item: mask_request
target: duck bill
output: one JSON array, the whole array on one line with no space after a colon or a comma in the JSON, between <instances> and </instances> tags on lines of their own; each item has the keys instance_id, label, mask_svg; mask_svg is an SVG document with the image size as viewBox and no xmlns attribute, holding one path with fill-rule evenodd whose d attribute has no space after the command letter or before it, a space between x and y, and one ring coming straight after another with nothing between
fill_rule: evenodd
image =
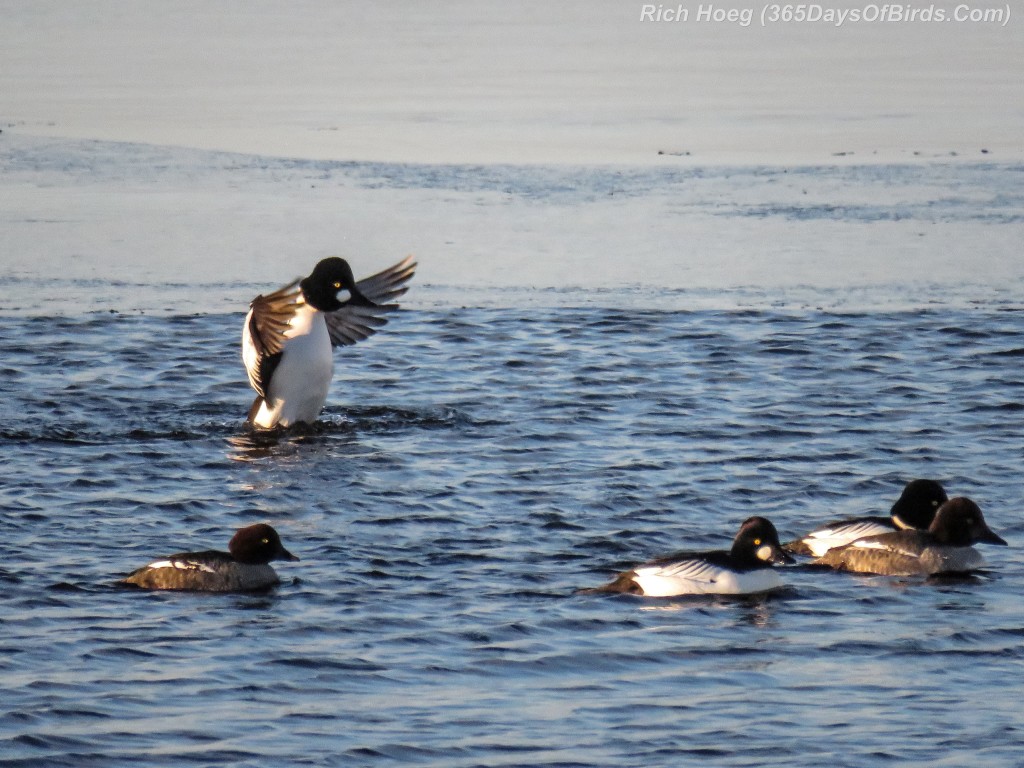
<instances>
[{"instance_id":1,"label":"duck bill","mask_svg":"<svg viewBox=\"0 0 1024 768\"><path fill-rule=\"evenodd\" d=\"M795 562L795 560L790 554L780 547L774 547L771 559L768 561L774 564L791 564Z\"/></svg>"},{"instance_id":2,"label":"duck bill","mask_svg":"<svg viewBox=\"0 0 1024 768\"><path fill-rule=\"evenodd\" d=\"M986 543L998 545L1008 546L1007 542L987 527L984 532L979 536L977 537L976 541L982 543Z\"/></svg>"},{"instance_id":3,"label":"duck bill","mask_svg":"<svg viewBox=\"0 0 1024 768\"><path fill-rule=\"evenodd\" d=\"M378 305L356 289L354 288L350 290L350 297L346 304L350 305L368 307L377 307Z\"/></svg>"},{"instance_id":4,"label":"duck bill","mask_svg":"<svg viewBox=\"0 0 1024 768\"><path fill-rule=\"evenodd\" d=\"M291 561L295 562L300 560L300 558L291 553L282 546L277 554L276 559L281 560L287 561Z\"/></svg>"}]
</instances>

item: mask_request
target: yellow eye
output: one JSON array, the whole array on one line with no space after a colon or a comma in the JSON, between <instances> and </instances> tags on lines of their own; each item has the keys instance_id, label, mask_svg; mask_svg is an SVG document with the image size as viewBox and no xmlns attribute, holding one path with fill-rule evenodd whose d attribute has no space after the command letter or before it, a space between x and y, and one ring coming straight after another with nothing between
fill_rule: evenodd
<instances>
[{"instance_id":1,"label":"yellow eye","mask_svg":"<svg viewBox=\"0 0 1024 768\"><path fill-rule=\"evenodd\" d=\"M762 542L760 538L755 538L753 543L754 543L755 546L760 546Z\"/></svg>"},{"instance_id":2,"label":"yellow eye","mask_svg":"<svg viewBox=\"0 0 1024 768\"><path fill-rule=\"evenodd\" d=\"M269 539L265 538L261 539L261 544L269 544Z\"/></svg>"},{"instance_id":3,"label":"yellow eye","mask_svg":"<svg viewBox=\"0 0 1024 768\"><path fill-rule=\"evenodd\" d=\"M335 282L333 285L335 289L340 289L342 286L343 285L339 282Z\"/></svg>"}]
</instances>

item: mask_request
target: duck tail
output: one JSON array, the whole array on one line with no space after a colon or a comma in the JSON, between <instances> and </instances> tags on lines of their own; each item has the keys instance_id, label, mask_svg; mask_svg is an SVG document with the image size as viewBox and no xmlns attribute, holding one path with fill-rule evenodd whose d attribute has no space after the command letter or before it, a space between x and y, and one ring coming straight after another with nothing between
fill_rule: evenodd
<instances>
[{"instance_id":1,"label":"duck tail","mask_svg":"<svg viewBox=\"0 0 1024 768\"><path fill-rule=\"evenodd\" d=\"M602 586L590 588L581 588L576 590L576 594L626 594L643 595L643 589L632 579L632 573L627 572L619 575L616 579L609 583Z\"/></svg>"},{"instance_id":2,"label":"duck tail","mask_svg":"<svg viewBox=\"0 0 1024 768\"><path fill-rule=\"evenodd\" d=\"M788 542L782 544L782 549L791 554L810 556L814 556L810 547L801 539Z\"/></svg>"}]
</instances>

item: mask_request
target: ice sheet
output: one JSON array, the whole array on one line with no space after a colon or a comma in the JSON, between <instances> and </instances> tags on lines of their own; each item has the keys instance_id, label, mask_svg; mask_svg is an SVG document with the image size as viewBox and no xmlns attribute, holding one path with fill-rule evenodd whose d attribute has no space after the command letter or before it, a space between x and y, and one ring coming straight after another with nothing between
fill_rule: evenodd
<instances>
[{"instance_id":1,"label":"ice sheet","mask_svg":"<svg viewBox=\"0 0 1024 768\"><path fill-rule=\"evenodd\" d=\"M243 307L252 294L305 273L322 255L343 254L363 274L414 252L422 264L408 301L528 303L592 300L694 306L784 302L840 304L890 304L1023 298L1021 195L1024 31L1015 6L1008 22L779 23L701 21L700 10L770 10L768 5L660 4L690 13L687 22L641 20L647 4L617 0L566 0L557 3L258 1L0 0L0 160L0 310L45 311L91 307L163 309ZM821 8L866 9L844 0Z\"/></svg>"},{"instance_id":2,"label":"ice sheet","mask_svg":"<svg viewBox=\"0 0 1024 768\"><path fill-rule=\"evenodd\" d=\"M4 122L22 132L220 149L267 155L404 162L743 163L890 161L936 156L1020 158L1024 105L1024 11L994 2L965 7L988 20L925 22L922 8L939 6L951 15L957 4L900 5L903 21L759 23L773 6L741 0L649 4L620 0L496 3L463 1L360 3L308 0L298 2L106 0L86 3L15 0L0 3L0 89ZM688 21L646 21L645 6L687 10ZM813 6L825 11L878 9L882 6L838 0ZM707 10L727 16L752 10L752 23L705 20Z\"/></svg>"}]
</instances>

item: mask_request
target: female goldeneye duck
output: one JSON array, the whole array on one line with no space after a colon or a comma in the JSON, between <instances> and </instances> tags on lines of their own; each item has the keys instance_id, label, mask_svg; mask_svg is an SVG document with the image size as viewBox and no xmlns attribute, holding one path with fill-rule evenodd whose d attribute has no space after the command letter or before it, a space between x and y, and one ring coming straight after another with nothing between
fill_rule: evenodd
<instances>
[{"instance_id":1,"label":"female goldeneye duck","mask_svg":"<svg viewBox=\"0 0 1024 768\"><path fill-rule=\"evenodd\" d=\"M275 529L268 524L258 524L239 529L229 543L229 552L211 551L180 553L151 563L129 574L122 582L147 589L222 592L252 591L265 589L279 583L278 575L268 563L274 560L298 561L299 559L284 548Z\"/></svg>"},{"instance_id":2,"label":"female goldeneye duck","mask_svg":"<svg viewBox=\"0 0 1024 768\"><path fill-rule=\"evenodd\" d=\"M1008 544L988 527L977 504L965 497L956 497L946 502L939 508L932 523L926 531L910 529L862 538L842 547L831 549L815 562L840 570L897 576L932 575L946 573L965 573L982 568L985 564L984 558L972 545L976 543Z\"/></svg>"},{"instance_id":3,"label":"female goldeneye duck","mask_svg":"<svg viewBox=\"0 0 1024 768\"><path fill-rule=\"evenodd\" d=\"M287 427L297 423L315 421L324 405L333 373L332 347L354 344L373 335L388 320L383 316L399 308L393 301L404 294L417 266L411 256L385 270L356 283L348 262L335 256L320 261L308 277L293 282L270 294L257 296L251 303L242 331L242 356L250 382L257 395L249 411L248 420L259 428Z\"/></svg>"},{"instance_id":4,"label":"female goldeneye duck","mask_svg":"<svg viewBox=\"0 0 1024 768\"><path fill-rule=\"evenodd\" d=\"M777 572L770 567L775 563L790 563L794 561L781 547L776 529L770 521L761 517L752 517L743 522L734 540L731 550L683 553L649 562L621 574L609 584L590 591L625 593L654 597L664 597L699 594L713 594L736 595L760 593L781 587L783 583Z\"/></svg>"},{"instance_id":5,"label":"female goldeneye duck","mask_svg":"<svg viewBox=\"0 0 1024 768\"><path fill-rule=\"evenodd\" d=\"M792 553L820 557L830 549L848 544L860 538L906 529L927 529L940 505L947 501L947 496L941 484L933 480L916 479L906 485L900 497L891 508L890 517L872 516L847 519L830 523L806 535L800 539L786 543L783 548Z\"/></svg>"}]
</instances>

